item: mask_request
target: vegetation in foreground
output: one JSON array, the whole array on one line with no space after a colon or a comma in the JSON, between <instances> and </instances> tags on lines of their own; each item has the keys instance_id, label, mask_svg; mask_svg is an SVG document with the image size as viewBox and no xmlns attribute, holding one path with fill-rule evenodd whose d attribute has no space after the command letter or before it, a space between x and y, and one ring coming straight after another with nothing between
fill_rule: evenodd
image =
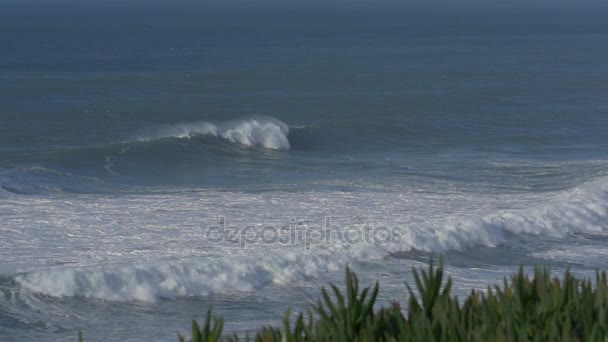
<instances>
[{"instance_id":1,"label":"vegetation in foreground","mask_svg":"<svg viewBox=\"0 0 608 342\"><path fill-rule=\"evenodd\" d=\"M361 289L356 275L347 268L345 293L333 285L321 290L321 298L307 312L296 315L293 321L291 312L287 310L282 328L264 327L254 336L248 336L243 340L262 341L475 341L608 341L608 284L605 272L597 272L595 281L577 279L567 271L562 280L552 278L548 269L537 267L532 278L528 277L521 266L518 273L505 280L503 286L489 287L486 292L473 291L462 301L451 295L452 280L448 277L444 282L443 262L437 268L431 260L427 270L414 270L415 290L406 284L409 294L405 309L395 302L391 306L373 310L379 288L378 284ZM180 341L204 342L211 341L239 341L238 336L223 336L223 319L214 318L210 310L202 327L193 321L191 339L179 336Z\"/></svg>"}]
</instances>

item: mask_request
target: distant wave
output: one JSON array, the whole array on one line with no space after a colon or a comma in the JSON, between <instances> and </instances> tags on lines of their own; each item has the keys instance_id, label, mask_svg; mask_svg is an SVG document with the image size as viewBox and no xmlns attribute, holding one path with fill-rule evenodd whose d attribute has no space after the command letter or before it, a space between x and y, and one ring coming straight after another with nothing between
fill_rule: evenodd
<instances>
[{"instance_id":1,"label":"distant wave","mask_svg":"<svg viewBox=\"0 0 608 342\"><path fill-rule=\"evenodd\" d=\"M0 171L0 197L8 194L27 195L61 192L91 193L106 192L112 184L137 180L144 182L156 182L157 178L147 178L151 164L167 167L166 175L174 171L174 160L178 158L189 167L193 179L205 179L200 175L200 170L218 160L237 160L245 153L253 158L265 155L265 152L289 150L291 145L288 137L290 132L288 125L277 119L269 117L253 117L217 123L203 121L168 125L129 134L113 141L95 145L64 148L40 153L35 163L29 162Z\"/></svg>"},{"instance_id":2,"label":"distant wave","mask_svg":"<svg viewBox=\"0 0 608 342\"><path fill-rule=\"evenodd\" d=\"M150 135L137 137L136 141L149 141L173 137L173 138L188 139L196 136L205 135L215 136L233 143L251 147L257 146L275 150L287 150L291 147L288 139L289 129L288 125L277 119L269 117L257 117L255 118L243 119L216 124L208 122L181 123L166 127L161 129L157 132Z\"/></svg>"}]
</instances>

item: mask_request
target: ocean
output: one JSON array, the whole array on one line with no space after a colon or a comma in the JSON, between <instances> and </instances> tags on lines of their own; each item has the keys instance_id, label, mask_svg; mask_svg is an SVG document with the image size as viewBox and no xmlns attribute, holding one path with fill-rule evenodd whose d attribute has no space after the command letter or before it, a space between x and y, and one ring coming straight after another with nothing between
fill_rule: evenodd
<instances>
[{"instance_id":1,"label":"ocean","mask_svg":"<svg viewBox=\"0 0 608 342\"><path fill-rule=\"evenodd\" d=\"M191 319L203 320L208 308L226 319L226 331L244 335L264 325L279 325L286 308L305 309L327 283L341 284L346 264L355 270L364 284L380 281L380 304L406 297L405 281L412 283L412 267L425 267L430 258L442 256L458 296L501 282L521 265L547 265L558 276L568 269L584 277L606 267L608 256L608 6L600 4L532 2L528 4L377 2L109 2L0 2L0 340L74 341L81 330L87 341L170 341L189 331Z\"/></svg>"}]
</instances>

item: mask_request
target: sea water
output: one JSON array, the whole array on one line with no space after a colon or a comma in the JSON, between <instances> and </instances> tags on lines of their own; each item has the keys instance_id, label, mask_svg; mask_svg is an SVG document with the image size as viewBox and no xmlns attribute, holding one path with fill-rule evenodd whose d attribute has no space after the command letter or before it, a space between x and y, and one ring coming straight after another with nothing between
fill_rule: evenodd
<instances>
[{"instance_id":1,"label":"sea water","mask_svg":"<svg viewBox=\"0 0 608 342\"><path fill-rule=\"evenodd\" d=\"M341 283L345 266L350 265L366 285L378 279L381 287L380 304L406 297L404 282L412 280L411 267L425 267L430 257L442 255L458 296L499 283L521 265L549 265L558 277L567 268L584 277L606 267L608 256L608 7L601 4L535 3L524 4L379 2L153 2L0 2L0 340L73 341L81 330L88 341L169 341L189 331L191 319L202 320L209 307L226 319L226 331L241 334L279 323L286 308L305 309L325 283Z\"/></svg>"}]
</instances>

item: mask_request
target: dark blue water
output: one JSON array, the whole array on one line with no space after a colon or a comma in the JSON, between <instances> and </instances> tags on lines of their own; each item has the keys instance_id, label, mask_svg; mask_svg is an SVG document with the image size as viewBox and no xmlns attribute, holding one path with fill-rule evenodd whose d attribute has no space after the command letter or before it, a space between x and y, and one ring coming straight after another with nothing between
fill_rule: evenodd
<instances>
[{"instance_id":1,"label":"dark blue water","mask_svg":"<svg viewBox=\"0 0 608 342\"><path fill-rule=\"evenodd\" d=\"M211 303L230 314L229 329L243 331L279 319L283 309L293 303L304 307L307 290L339 278L344 264L353 262L366 279L383 277L396 294L405 270L433 252L445 252L454 276L462 278L462 291L491 282L513 271L519 262L552 263L558 270L570 266L583 273L605 264L607 252L602 242L608 229L608 40L607 7L599 4L474 5L330 3L247 4L183 3L175 4L138 4L0 3L0 259L0 335L51 340L73 338L78 329L113 340L148 338L166 340L175 336L156 323L132 330L139 320L169 322L173 330L187 331L189 319ZM216 246L203 236L220 215L238 226L288 225L294 220L321 227L327 216L335 217L338 227L396 226L400 233L389 241L339 243L311 248L269 246L259 241L237 250L227 242Z\"/></svg>"}]
</instances>

